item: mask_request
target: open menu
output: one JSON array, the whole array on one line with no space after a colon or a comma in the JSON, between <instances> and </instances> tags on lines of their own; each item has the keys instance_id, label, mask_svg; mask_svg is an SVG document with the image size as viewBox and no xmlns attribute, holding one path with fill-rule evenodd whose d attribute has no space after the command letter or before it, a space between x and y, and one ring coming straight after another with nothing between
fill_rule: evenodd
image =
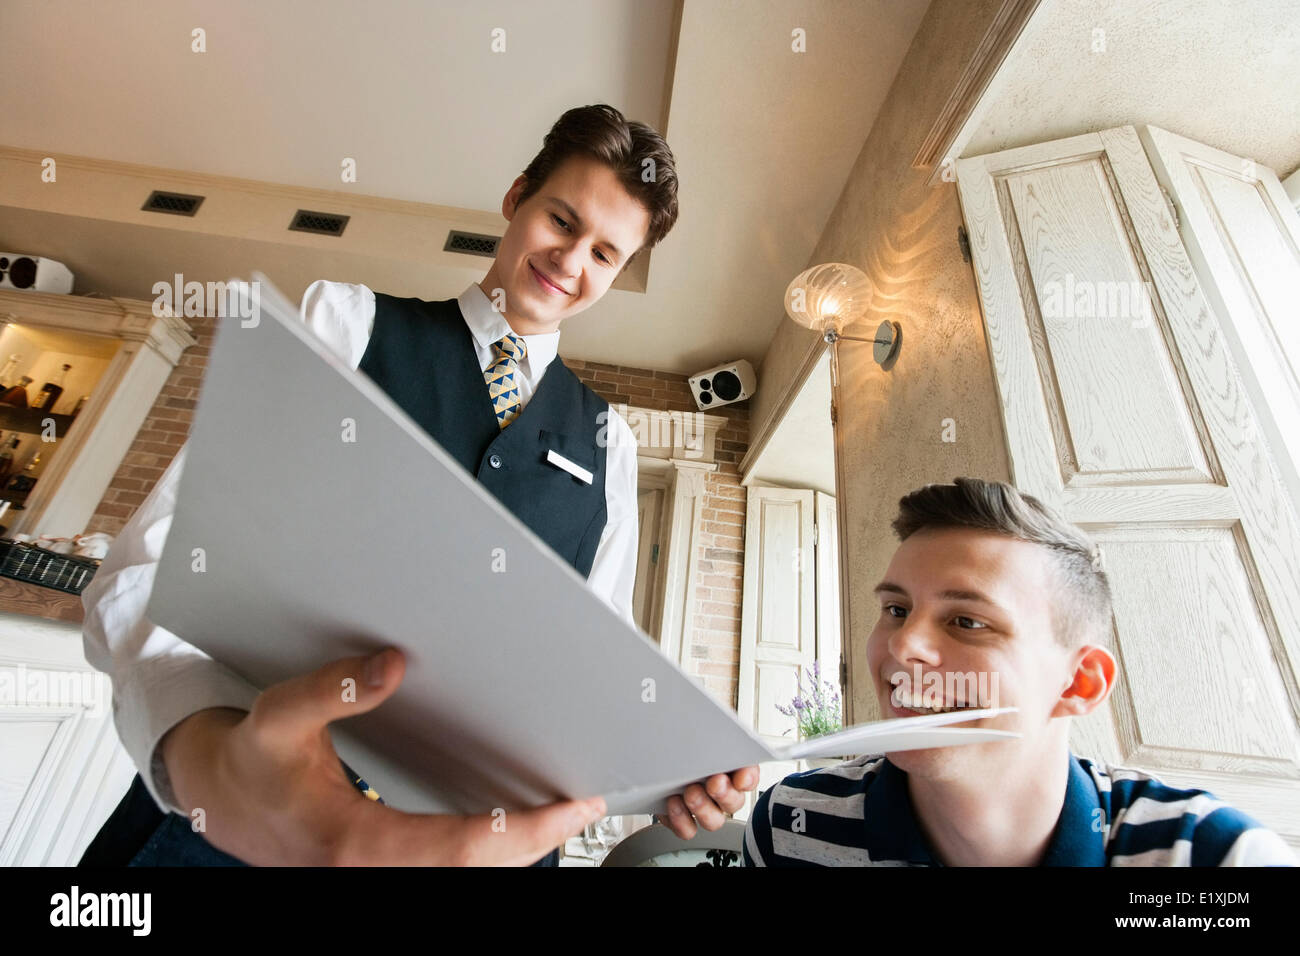
<instances>
[{"instance_id":1,"label":"open menu","mask_svg":"<svg viewBox=\"0 0 1300 956\"><path fill-rule=\"evenodd\" d=\"M542 805L558 799L604 795L611 813L654 812L665 797L710 774L766 761L892 751L991 741L1016 736L1006 731L943 727L1001 711L962 711L865 725L779 749L770 747L587 588L586 582L452 459L374 383L342 362L301 323L297 309L257 273L239 288L243 314L220 319L192 428L174 514L148 606L148 616L261 688L339 658L396 645L407 655L402 687L378 709L330 726L339 755L395 807L416 812L484 812Z\"/></svg>"}]
</instances>

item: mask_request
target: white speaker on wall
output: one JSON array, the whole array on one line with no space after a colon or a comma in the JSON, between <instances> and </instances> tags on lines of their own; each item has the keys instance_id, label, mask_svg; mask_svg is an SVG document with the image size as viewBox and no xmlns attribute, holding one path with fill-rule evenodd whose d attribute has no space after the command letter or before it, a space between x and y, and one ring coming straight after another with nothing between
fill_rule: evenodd
<instances>
[{"instance_id":1,"label":"white speaker on wall","mask_svg":"<svg viewBox=\"0 0 1300 956\"><path fill-rule=\"evenodd\" d=\"M73 275L67 267L60 262L45 258L17 253L0 252L0 288L61 294L70 294L73 287Z\"/></svg>"},{"instance_id":2,"label":"white speaker on wall","mask_svg":"<svg viewBox=\"0 0 1300 956\"><path fill-rule=\"evenodd\" d=\"M742 401L751 397L756 392L756 376L752 366L747 360L735 360L689 377L688 381L698 407L702 410Z\"/></svg>"}]
</instances>

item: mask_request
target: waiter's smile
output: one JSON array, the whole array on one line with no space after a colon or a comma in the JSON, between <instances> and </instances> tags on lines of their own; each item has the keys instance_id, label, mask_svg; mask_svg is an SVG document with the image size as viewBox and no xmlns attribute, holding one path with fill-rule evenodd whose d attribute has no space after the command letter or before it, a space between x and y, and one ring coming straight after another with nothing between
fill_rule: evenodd
<instances>
[{"instance_id":1,"label":"waiter's smile","mask_svg":"<svg viewBox=\"0 0 1300 956\"><path fill-rule=\"evenodd\" d=\"M551 295L557 295L568 296L572 294L549 279L534 266L530 262L529 267L540 286Z\"/></svg>"}]
</instances>

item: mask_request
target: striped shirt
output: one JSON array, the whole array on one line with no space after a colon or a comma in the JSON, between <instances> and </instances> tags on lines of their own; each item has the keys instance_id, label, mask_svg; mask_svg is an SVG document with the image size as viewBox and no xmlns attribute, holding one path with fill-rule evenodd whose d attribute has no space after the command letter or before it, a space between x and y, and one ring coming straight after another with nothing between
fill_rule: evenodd
<instances>
[{"instance_id":1,"label":"striped shirt","mask_svg":"<svg viewBox=\"0 0 1300 956\"><path fill-rule=\"evenodd\" d=\"M1111 767L1071 755L1064 806L1040 866L1297 866L1295 854L1279 836L1204 790L1174 789L1142 771ZM793 774L760 795L747 826L743 851L746 866L834 866L941 866L916 822L908 792L906 774L880 755L859 758L839 766Z\"/></svg>"}]
</instances>

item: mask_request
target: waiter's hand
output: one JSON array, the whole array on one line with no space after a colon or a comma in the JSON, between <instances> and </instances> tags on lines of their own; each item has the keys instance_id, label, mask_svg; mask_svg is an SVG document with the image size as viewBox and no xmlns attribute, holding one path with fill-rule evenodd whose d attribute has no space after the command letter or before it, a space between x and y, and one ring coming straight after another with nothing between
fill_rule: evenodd
<instances>
[{"instance_id":1,"label":"waiter's hand","mask_svg":"<svg viewBox=\"0 0 1300 956\"><path fill-rule=\"evenodd\" d=\"M690 784L682 794L669 797L667 801L667 813L657 815L657 819L668 826L681 839L692 839L701 827L712 832L721 829L728 817L743 806L745 801L744 792L754 790L759 780L758 766L751 766L734 771L729 774L719 773L697 783Z\"/></svg>"},{"instance_id":2,"label":"waiter's hand","mask_svg":"<svg viewBox=\"0 0 1300 956\"><path fill-rule=\"evenodd\" d=\"M458 816L408 814L366 798L346 777L328 733L328 723L372 710L395 692L404 675L404 656L391 648L371 657L346 658L267 688L257 698L250 712L217 707L197 712L172 728L161 742L163 757L178 803L206 825L202 835L216 847L253 865L530 865L604 814L604 800L568 801L533 810L498 815ZM354 701L344 694L347 679L354 681Z\"/></svg>"}]
</instances>

